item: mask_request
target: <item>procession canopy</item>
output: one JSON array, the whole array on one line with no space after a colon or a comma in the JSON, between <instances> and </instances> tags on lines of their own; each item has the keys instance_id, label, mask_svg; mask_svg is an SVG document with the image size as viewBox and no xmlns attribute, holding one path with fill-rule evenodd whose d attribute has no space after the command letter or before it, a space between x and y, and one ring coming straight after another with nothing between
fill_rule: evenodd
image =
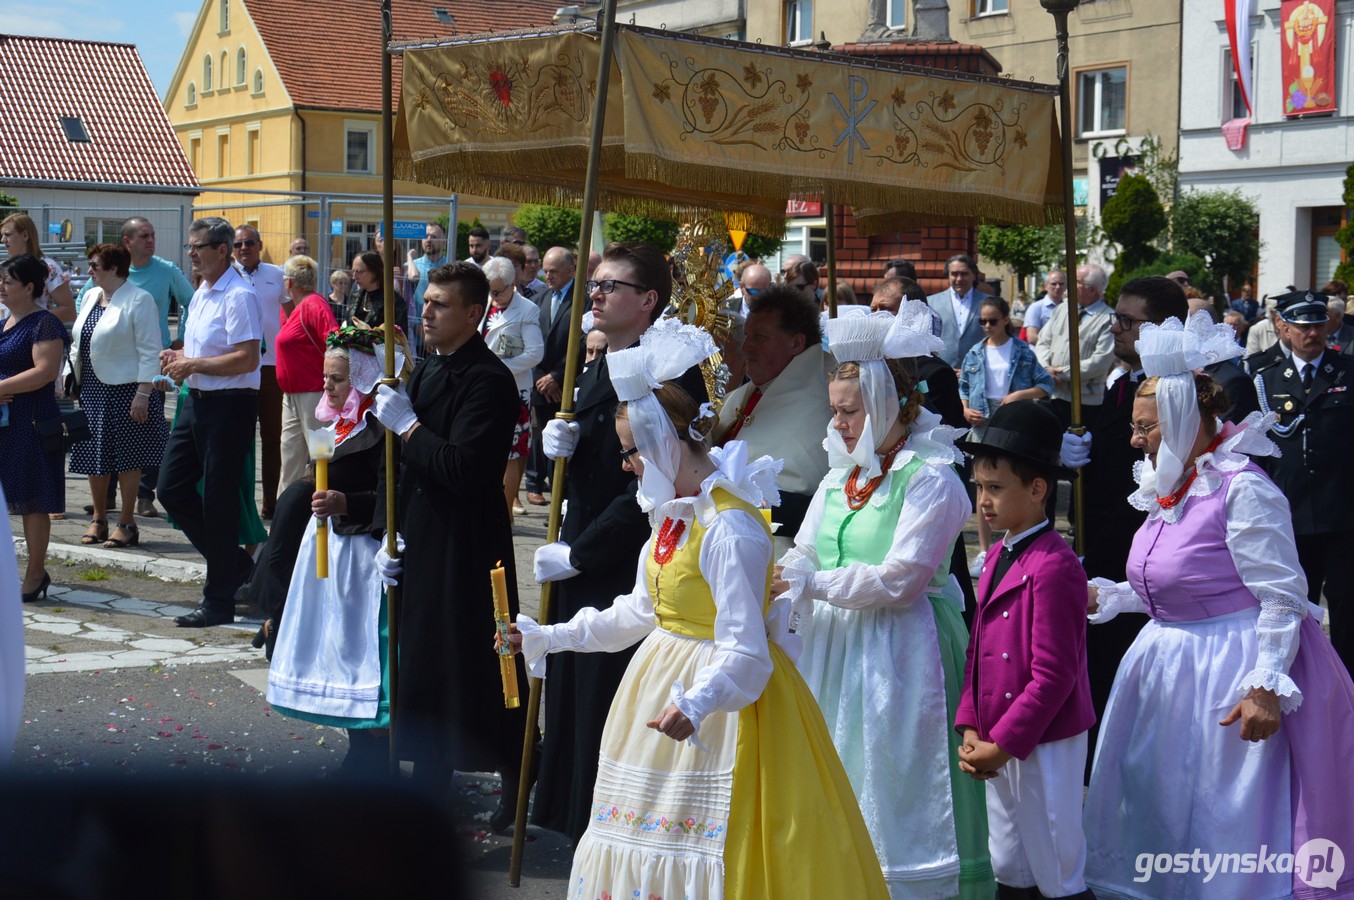
<instances>
[{"instance_id":1,"label":"procession canopy","mask_svg":"<svg viewBox=\"0 0 1354 900\"><path fill-rule=\"evenodd\" d=\"M864 233L879 233L926 221L1046 224L1062 219L1062 171L1054 86L921 68L828 53L788 49L619 25L600 161L600 207L682 221L717 211L736 229L775 235L783 233L785 200L800 197L853 206ZM469 37L430 45L404 44L402 103L396 138L397 176L466 193L515 201L576 205L583 189L600 52L597 31L590 25Z\"/></svg>"}]
</instances>

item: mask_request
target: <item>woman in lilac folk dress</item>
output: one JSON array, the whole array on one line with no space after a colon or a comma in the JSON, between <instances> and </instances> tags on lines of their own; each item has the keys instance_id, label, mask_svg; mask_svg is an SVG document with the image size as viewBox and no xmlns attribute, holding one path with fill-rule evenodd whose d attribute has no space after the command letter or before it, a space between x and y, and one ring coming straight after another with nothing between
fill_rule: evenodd
<instances>
[{"instance_id":1,"label":"woman in lilac folk dress","mask_svg":"<svg viewBox=\"0 0 1354 900\"><path fill-rule=\"evenodd\" d=\"M1255 412L1240 425L1218 423L1229 402L1216 382L1192 371L1240 352L1226 326L1214 326L1206 313L1197 313L1187 324L1144 325L1137 346L1147 375L1133 404L1133 443L1147 454L1137 466L1139 489L1129 501L1149 514L1132 545L1125 584L1096 579L1090 591L1093 624L1127 611L1151 617L1120 664L1101 729L1085 812L1088 855L1086 878L1098 897L1261 898L1354 897L1354 865L1340 875L1325 866L1331 841L1345 853L1354 853L1354 817L1338 764L1342 749L1354 745L1354 684L1319 625L1321 611L1308 603L1286 498L1248 455L1273 455L1276 448L1265 434L1275 419ZM1289 861L1262 865L1267 853Z\"/></svg>"}]
</instances>

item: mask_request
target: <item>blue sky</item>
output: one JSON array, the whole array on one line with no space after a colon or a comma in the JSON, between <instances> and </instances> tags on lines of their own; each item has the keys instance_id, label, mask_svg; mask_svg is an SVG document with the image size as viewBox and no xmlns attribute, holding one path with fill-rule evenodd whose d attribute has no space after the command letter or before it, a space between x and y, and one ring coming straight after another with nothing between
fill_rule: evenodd
<instances>
[{"instance_id":1,"label":"blue sky","mask_svg":"<svg viewBox=\"0 0 1354 900\"><path fill-rule=\"evenodd\" d=\"M131 43L137 46L158 93L162 97L169 84L201 5L201 0L42 0L0 0L0 33Z\"/></svg>"}]
</instances>

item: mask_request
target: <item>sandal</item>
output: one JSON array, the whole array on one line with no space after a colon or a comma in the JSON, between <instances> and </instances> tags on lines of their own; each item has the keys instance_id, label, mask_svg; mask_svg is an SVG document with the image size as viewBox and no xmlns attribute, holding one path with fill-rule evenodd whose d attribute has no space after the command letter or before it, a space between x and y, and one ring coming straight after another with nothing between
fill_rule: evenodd
<instances>
[{"instance_id":1,"label":"sandal","mask_svg":"<svg viewBox=\"0 0 1354 900\"><path fill-rule=\"evenodd\" d=\"M92 545L102 543L108 539L108 524L106 519L92 519L85 534L80 539L80 543L84 545Z\"/></svg>"},{"instance_id":2,"label":"sandal","mask_svg":"<svg viewBox=\"0 0 1354 900\"><path fill-rule=\"evenodd\" d=\"M114 528L113 535L103 543L103 547L110 549L117 549L139 545L139 527L134 523L117 523Z\"/></svg>"}]
</instances>

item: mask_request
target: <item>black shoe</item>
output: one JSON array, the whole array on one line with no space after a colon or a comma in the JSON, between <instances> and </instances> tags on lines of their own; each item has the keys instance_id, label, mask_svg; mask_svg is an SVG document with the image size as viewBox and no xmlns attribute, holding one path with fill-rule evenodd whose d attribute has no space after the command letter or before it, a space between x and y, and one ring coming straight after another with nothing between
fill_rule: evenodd
<instances>
[{"instance_id":1,"label":"black shoe","mask_svg":"<svg viewBox=\"0 0 1354 900\"><path fill-rule=\"evenodd\" d=\"M23 603L29 603L38 601L40 599L47 599L47 592L51 582L50 574L44 571L44 576L39 586L33 591L21 594L21 599Z\"/></svg>"},{"instance_id":2,"label":"black shoe","mask_svg":"<svg viewBox=\"0 0 1354 900\"><path fill-rule=\"evenodd\" d=\"M180 627L197 628L233 623L234 619L233 613L221 613L207 610L204 606L200 606L190 613L174 618L175 624Z\"/></svg>"}]
</instances>

